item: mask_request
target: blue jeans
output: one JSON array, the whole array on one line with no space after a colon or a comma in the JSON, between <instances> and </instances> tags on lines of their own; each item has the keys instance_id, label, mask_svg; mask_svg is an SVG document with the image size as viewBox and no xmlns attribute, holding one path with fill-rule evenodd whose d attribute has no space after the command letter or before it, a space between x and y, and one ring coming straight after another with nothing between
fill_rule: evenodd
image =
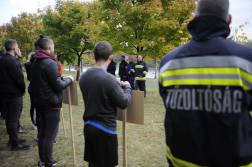
<instances>
[{"instance_id":1,"label":"blue jeans","mask_svg":"<svg viewBox=\"0 0 252 167\"><path fill-rule=\"evenodd\" d=\"M16 97L14 98L7 98L5 99L6 109L6 125L7 131L9 135L9 139L12 141L12 145L15 146L18 144L18 138L17 131L17 127L20 116L20 112L22 104L22 97Z\"/></svg>"},{"instance_id":2,"label":"blue jeans","mask_svg":"<svg viewBox=\"0 0 252 167\"><path fill-rule=\"evenodd\" d=\"M58 128L60 119L60 109L52 110L47 110L39 109L40 113L40 129L38 141L39 154L41 162L45 162L45 167L52 167L53 163L52 157L53 151L53 142L54 142L58 132Z\"/></svg>"}]
</instances>

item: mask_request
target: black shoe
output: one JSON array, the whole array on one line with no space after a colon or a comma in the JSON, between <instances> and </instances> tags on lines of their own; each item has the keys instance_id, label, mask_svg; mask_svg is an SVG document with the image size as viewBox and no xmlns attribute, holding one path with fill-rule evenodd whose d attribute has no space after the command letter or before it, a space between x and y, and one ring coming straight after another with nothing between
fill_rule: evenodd
<instances>
[{"instance_id":1,"label":"black shoe","mask_svg":"<svg viewBox=\"0 0 252 167\"><path fill-rule=\"evenodd\" d=\"M11 147L11 151L16 151L23 150L27 150L31 148L29 147L31 146L27 145L18 144L17 146L13 146Z\"/></svg>"},{"instance_id":2,"label":"black shoe","mask_svg":"<svg viewBox=\"0 0 252 167\"><path fill-rule=\"evenodd\" d=\"M17 139L19 140L18 143L21 144L26 142L26 140L24 139ZM9 139L8 146L12 146L12 141L10 140Z\"/></svg>"},{"instance_id":3,"label":"black shoe","mask_svg":"<svg viewBox=\"0 0 252 167\"><path fill-rule=\"evenodd\" d=\"M39 161L38 163L38 167L45 167L45 162L43 162ZM53 160L53 166L56 166L57 165L57 161Z\"/></svg>"}]
</instances>

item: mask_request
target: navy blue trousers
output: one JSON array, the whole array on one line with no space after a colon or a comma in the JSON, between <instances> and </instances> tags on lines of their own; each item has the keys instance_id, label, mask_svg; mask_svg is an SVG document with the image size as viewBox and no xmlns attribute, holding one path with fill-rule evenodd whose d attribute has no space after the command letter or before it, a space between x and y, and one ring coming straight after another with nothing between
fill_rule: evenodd
<instances>
[{"instance_id":1,"label":"navy blue trousers","mask_svg":"<svg viewBox=\"0 0 252 167\"><path fill-rule=\"evenodd\" d=\"M128 82L130 83L132 90L135 90L135 78L130 76L128 78Z\"/></svg>"}]
</instances>

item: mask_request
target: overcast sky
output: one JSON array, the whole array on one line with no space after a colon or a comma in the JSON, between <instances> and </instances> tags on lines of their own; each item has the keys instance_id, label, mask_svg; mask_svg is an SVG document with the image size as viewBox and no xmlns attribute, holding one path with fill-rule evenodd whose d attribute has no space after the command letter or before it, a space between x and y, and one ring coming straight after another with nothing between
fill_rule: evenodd
<instances>
[{"instance_id":1,"label":"overcast sky","mask_svg":"<svg viewBox=\"0 0 252 167\"><path fill-rule=\"evenodd\" d=\"M1 10L0 19L0 26L1 24L10 22L12 16L16 16L20 13L23 12L36 13L38 8L42 9L46 6L55 4L55 0L0 0L0 12ZM230 0L230 13L233 17L231 27L232 25L232 29L236 28L240 25L244 24L245 22L249 22L249 24L244 27L244 31L251 40L252 38L252 0ZM81 0L84 1L91 1L89 0Z\"/></svg>"}]
</instances>

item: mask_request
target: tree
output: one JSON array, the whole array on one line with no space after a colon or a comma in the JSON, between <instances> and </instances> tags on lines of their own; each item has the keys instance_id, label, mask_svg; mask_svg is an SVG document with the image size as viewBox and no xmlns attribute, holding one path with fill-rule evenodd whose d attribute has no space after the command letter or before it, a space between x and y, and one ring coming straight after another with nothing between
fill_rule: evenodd
<instances>
[{"instance_id":1,"label":"tree","mask_svg":"<svg viewBox=\"0 0 252 167\"><path fill-rule=\"evenodd\" d=\"M249 22L245 22L245 23L241 25L233 30L234 34L233 32L232 40L237 43L242 44L248 40L247 35L246 37L246 33L242 32L243 31L243 27L247 25ZM229 28L232 30L232 27Z\"/></svg>"},{"instance_id":2,"label":"tree","mask_svg":"<svg viewBox=\"0 0 252 167\"><path fill-rule=\"evenodd\" d=\"M85 21L88 17L87 7L86 3L72 0L63 1L59 0L56 3L55 11L54 12L50 6L46 10L38 11L41 15L42 21L44 28L44 33L48 35L53 38L55 45L55 51L57 55L59 55L62 62L66 61L70 64L74 62L78 58L77 65L80 66L81 58L82 54L92 48L93 45L90 42L90 38L85 26L84 25ZM80 71L77 71L76 80L79 81Z\"/></svg>"},{"instance_id":3,"label":"tree","mask_svg":"<svg viewBox=\"0 0 252 167\"><path fill-rule=\"evenodd\" d=\"M186 26L190 19L192 19L192 15L196 5L195 0L118 0L99 0L90 5L90 12L91 17L86 24L90 29L93 42L96 42L101 39L109 41L112 45L115 52L125 52L131 55L141 54L154 58L161 57L171 50L180 45L184 41L190 39L190 35L186 30Z\"/></svg>"},{"instance_id":4,"label":"tree","mask_svg":"<svg viewBox=\"0 0 252 167\"><path fill-rule=\"evenodd\" d=\"M39 18L35 13L33 14L24 12L17 15L19 16L16 17L12 17L10 23L8 23L2 26L1 31L1 44L5 44L3 43L8 39L14 39L17 41L22 54L21 62L24 62L29 54L31 52L35 50L34 45L34 43L38 37L37 35L38 33L41 29L42 28L40 23Z\"/></svg>"},{"instance_id":5,"label":"tree","mask_svg":"<svg viewBox=\"0 0 252 167\"><path fill-rule=\"evenodd\" d=\"M251 48L252 48L252 40L246 40L248 41L244 41L242 44Z\"/></svg>"}]
</instances>

